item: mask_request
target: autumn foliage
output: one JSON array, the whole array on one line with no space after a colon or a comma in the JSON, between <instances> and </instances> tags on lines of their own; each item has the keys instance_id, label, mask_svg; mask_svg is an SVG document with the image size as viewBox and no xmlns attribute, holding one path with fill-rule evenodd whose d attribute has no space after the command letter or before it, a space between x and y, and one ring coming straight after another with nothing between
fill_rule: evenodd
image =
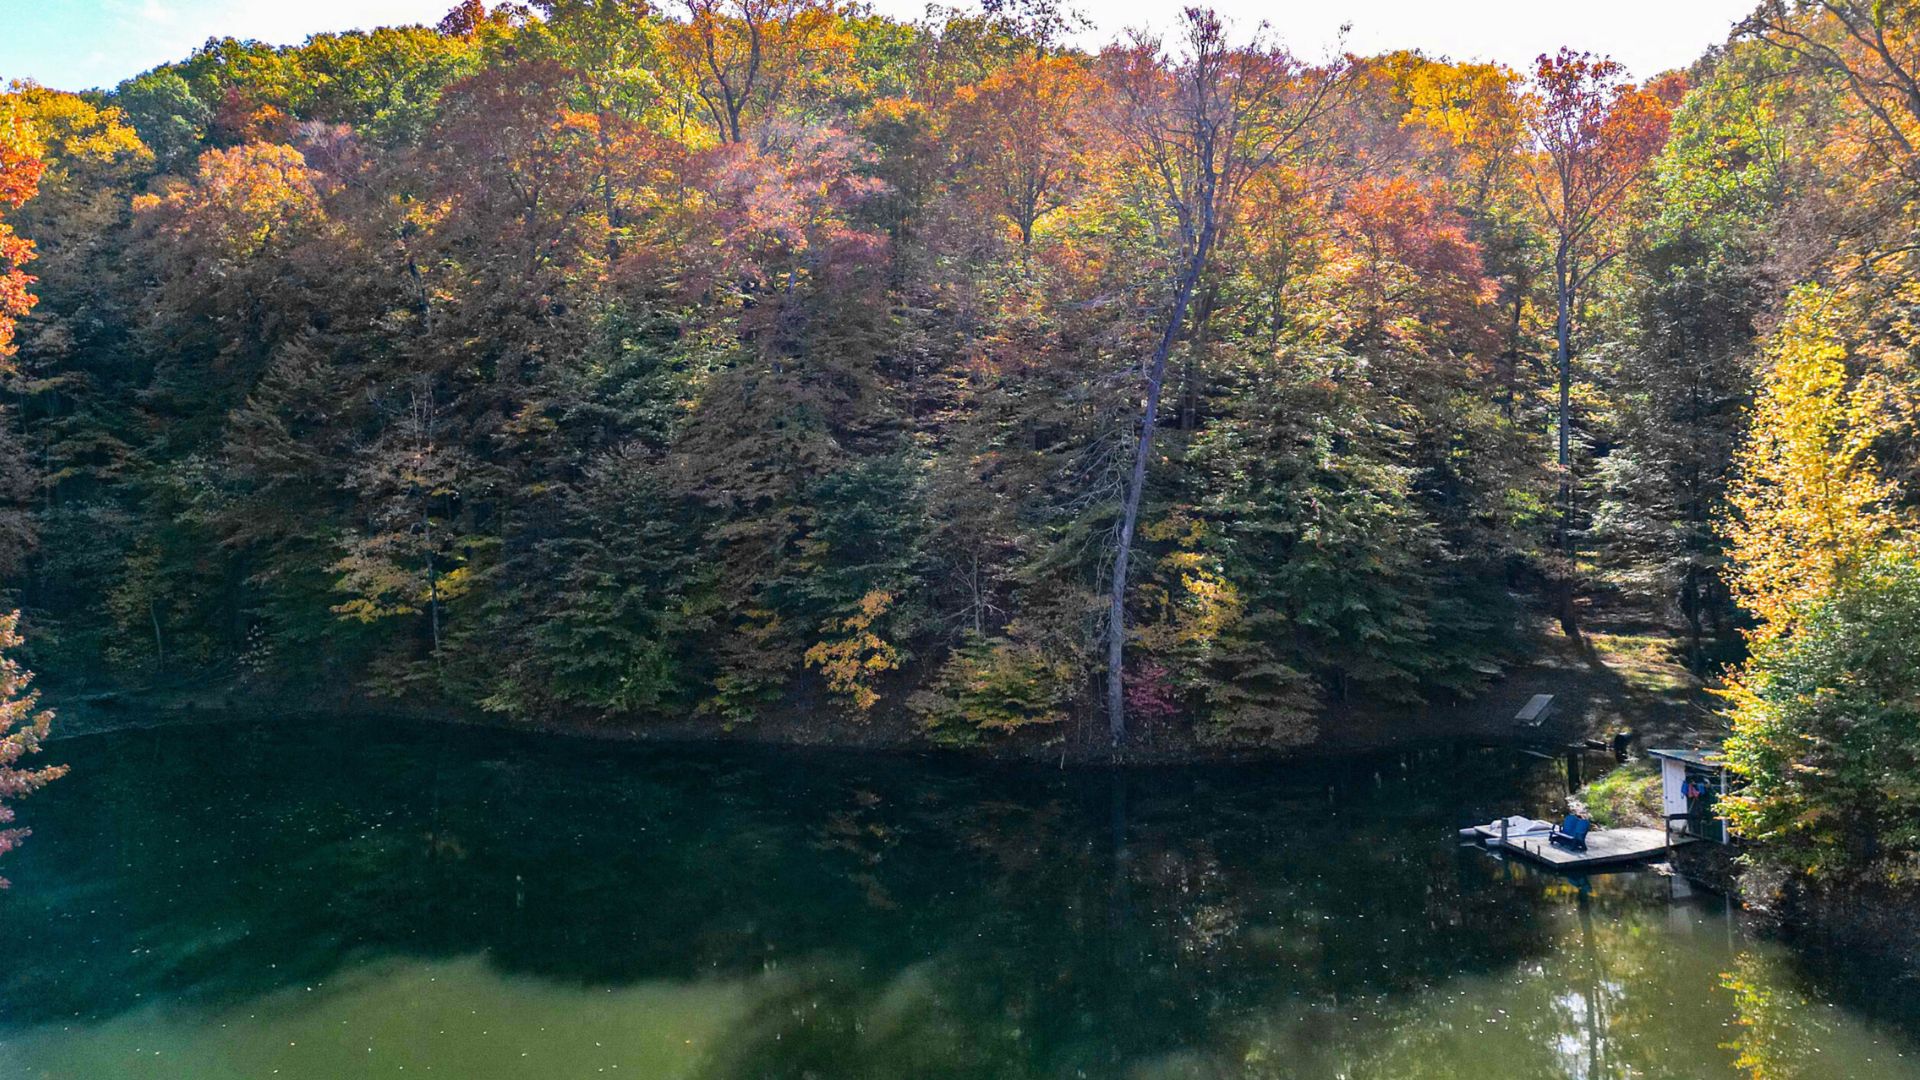
<instances>
[{"instance_id":1,"label":"autumn foliage","mask_svg":"<svg viewBox=\"0 0 1920 1080\"><path fill-rule=\"evenodd\" d=\"M1807 287L1790 298L1786 318L1769 344L1750 436L1740 456L1738 481L1730 499L1739 516L1730 526L1736 572L1735 585L1744 607L1760 621L1755 634L1767 638L1789 632L1800 612L1872 561L1902 523L1894 511L1898 493L1874 454L1881 412L1870 384L1850 386L1846 371L1847 349L1833 295Z\"/></svg>"},{"instance_id":2,"label":"autumn foliage","mask_svg":"<svg viewBox=\"0 0 1920 1080\"><path fill-rule=\"evenodd\" d=\"M1920 449L1920 234L1911 4L1767 4L1698 65L1637 80L1610 59L1561 49L1524 70L1410 53L1310 56L1207 10L1188 11L1172 33L1075 48L1055 6L1002 4L902 21L829 0L544 0L530 5L463 3L437 24L325 35L288 48L224 39L95 96L18 85L0 99L0 352L10 354L0 437L0 582L48 635L35 645L72 677L146 689L184 680L294 701L355 695L602 724L777 722L807 710L954 743L1132 740L1137 731L1198 746L1298 746L1338 716L1394 717L1471 698L1532 649L1545 612L1573 637L1593 612L1671 627L1698 674L1725 677L1756 830L1781 820L1767 785L1795 781L1811 727L1841 746L1845 721L1780 697L1843 680L1861 619L1909 596L1903 570ZM1875 686L1908 677L1875 652Z\"/></svg>"},{"instance_id":3,"label":"autumn foliage","mask_svg":"<svg viewBox=\"0 0 1920 1080\"><path fill-rule=\"evenodd\" d=\"M212 678L303 693L323 686L521 713L584 713L620 723L667 711L744 724L811 701L853 717L898 713L939 740L966 741L1103 716L1123 740L1129 711L1199 742L1296 744L1340 700L1423 701L1470 694L1513 653L1517 599L1541 566L1541 313L1526 124L1539 102L1518 72L1403 55L1309 59L1201 10L1169 41L1135 35L1095 54L1064 46L1058 13L1008 5L902 23L822 0L704 0L667 12L639 3L548 0L528 8L463 4L437 25L327 36L288 49L221 40L92 101L35 88L9 97L46 134L47 186L16 211L49 273L12 397L27 444L0 459L0 526L42 540L23 594L79 669L137 679ZM1639 98L1616 79L1606 87L1610 146Z\"/></svg>"},{"instance_id":4,"label":"autumn foliage","mask_svg":"<svg viewBox=\"0 0 1920 1080\"><path fill-rule=\"evenodd\" d=\"M18 208L36 193L45 165L38 136L25 115L15 108L0 103L0 214ZM34 244L0 216L0 364L5 364L15 351L14 341L16 320L32 309L34 299L28 290L34 279L22 269L34 256Z\"/></svg>"},{"instance_id":5,"label":"autumn foliage","mask_svg":"<svg viewBox=\"0 0 1920 1080\"><path fill-rule=\"evenodd\" d=\"M0 614L0 827L14 822L16 816L10 804L66 774L63 766L26 767L23 759L38 752L50 729L53 712L38 708L38 694L31 688L32 674L20 666L15 655L23 643L18 633L19 613ZM0 855L12 850L29 835L29 830L18 828L0 829ZM5 887L6 881L0 878L0 889Z\"/></svg>"}]
</instances>

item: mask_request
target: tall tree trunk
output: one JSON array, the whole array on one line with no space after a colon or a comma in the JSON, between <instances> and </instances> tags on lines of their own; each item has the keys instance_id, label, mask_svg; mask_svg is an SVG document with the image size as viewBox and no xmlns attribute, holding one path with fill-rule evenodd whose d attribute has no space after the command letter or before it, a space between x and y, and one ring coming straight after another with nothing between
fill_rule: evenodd
<instances>
[{"instance_id":1,"label":"tall tree trunk","mask_svg":"<svg viewBox=\"0 0 1920 1080\"><path fill-rule=\"evenodd\" d=\"M1559 541L1563 551L1570 551L1570 522L1571 496L1570 467L1570 401L1571 367L1570 347L1572 296L1571 274L1566 254L1562 252L1556 263L1556 359L1558 383L1557 430L1557 462L1560 469L1560 498Z\"/></svg>"},{"instance_id":2,"label":"tall tree trunk","mask_svg":"<svg viewBox=\"0 0 1920 1080\"><path fill-rule=\"evenodd\" d=\"M601 156L601 191L607 230L605 241L605 253L610 270L620 259L619 230L621 223L618 204L616 199L611 167L612 149L606 130L608 119L603 111L599 124L599 145Z\"/></svg>"},{"instance_id":3,"label":"tall tree trunk","mask_svg":"<svg viewBox=\"0 0 1920 1080\"><path fill-rule=\"evenodd\" d=\"M1513 421L1517 397L1522 341L1522 325L1525 295L1521 289L1515 288L1513 311L1507 348L1503 358L1503 370L1501 374L1503 385L1502 416L1509 422Z\"/></svg>"},{"instance_id":4,"label":"tall tree trunk","mask_svg":"<svg viewBox=\"0 0 1920 1080\"><path fill-rule=\"evenodd\" d=\"M1704 668L1703 649L1702 591L1700 587L1700 566L1690 557L1682 587L1681 608L1688 623L1689 633L1688 664L1691 671L1698 675Z\"/></svg>"},{"instance_id":5,"label":"tall tree trunk","mask_svg":"<svg viewBox=\"0 0 1920 1080\"><path fill-rule=\"evenodd\" d=\"M429 590L429 603L430 625L433 652L437 660L441 645L441 628L437 565L430 511L430 493L422 500L421 519L426 550L426 567Z\"/></svg>"},{"instance_id":6,"label":"tall tree trunk","mask_svg":"<svg viewBox=\"0 0 1920 1080\"><path fill-rule=\"evenodd\" d=\"M164 671L166 663L166 656L162 626L155 601L150 596L148 604L150 619L155 639L156 649L156 671Z\"/></svg>"},{"instance_id":7,"label":"tall tree trunk","mask_svg":"<svg viewBox=\"0 0 1920 1080\"><path fill-rule=\"evenodd\" d=\"M1191 326L1186 335L1188 346L1184 359L1181 377L1178 428L1182 433L1190 433L1197 429L1197 415L1204 358L1211 318L1218 305L1218 283L1209 282L1204 288L1197 286L1191 312Z\"/></svg>"},{"instance_id":8,"label":"tall tree trunk","mask_svg":"<svg viewBox=\"0 0 1920 1080\"><path fill-rule=\"evenodd\" d=\"M1556 355L1558 379L1557 442L1557 462L1560 470L1559 493L1558 546L1566 564L1554 589L1558 618L1566 635L1576 642L1580 637L1574 595L1573 543L1571 526L1573 494L1570 445L1571 328L1573 306L1574 272L1569 253L1563 241L1555 263L1557 309L1556 330Z\"/></svg>"},{"instance_id":9,"label":"tall tree trunk","mask_svg":"<svg viewBox=\"0 0 1920 1080\"><path fill-rule=\"evenodd\" d=\"M1126 493L1112 576L1109 602L1107 700L1110 733L1114 747L1122 744L1126 734L1124 687L1125 604L1130 557L1170 352L1179 335L1196 286L1202 274L1213 238L1213 228L1209 211L1192 256L1179 281L1174 304L1152 360L1148 378L1146 405Z\"/></svg>"}]
</instances>

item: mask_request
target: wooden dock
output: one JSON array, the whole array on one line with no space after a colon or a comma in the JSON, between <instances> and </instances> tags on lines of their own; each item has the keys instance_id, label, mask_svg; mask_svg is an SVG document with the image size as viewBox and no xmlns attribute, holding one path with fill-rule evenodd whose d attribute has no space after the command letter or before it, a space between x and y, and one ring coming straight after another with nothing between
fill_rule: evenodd
<instances>
[{"instance_id":1,"label":"wooden dock","mask_svg":"<svg viewBox=\"0 0 1920 1080\"><path fill-rule=\"evenodd\" d=\"M1630 864L1664 856L1668 850L1667 835L1660 829L1630 827L1613 829L1594 829L1588 834L1586 851L1578 851L1549 843L1545 836L1517 837L1504 841L1495 838L1486 844L1490 849L1508 851L1557 870L1578 870ZM1690 838L1674 837L1676 845Z\"/></svg>"}]
</instances>

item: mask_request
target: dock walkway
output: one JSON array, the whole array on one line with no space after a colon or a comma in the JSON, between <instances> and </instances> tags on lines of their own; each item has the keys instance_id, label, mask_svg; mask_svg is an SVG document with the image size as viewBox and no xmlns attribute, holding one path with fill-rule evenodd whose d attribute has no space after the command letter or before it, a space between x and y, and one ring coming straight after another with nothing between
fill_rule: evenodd
<instances>
[{"instance_id":1,"label":"dock walkway","mask_svg":"<svg viewBox=\"0 0 1920 1080\"><path fill-rule=\"evenodd\" d=\"M1629 827L1610 829L1595 829L1588 834L1586 851L1578 851L1551 844L1545 836L1514 837L1505 841L1494 838L1487 844L1491 849L1509 851L1555 869L1570 870L1620 865L1647 860L1664 855L1668 849L1667 838L1661 829ZM1676 845L1691 839L1677 837L1673 840Z\"/></svg>"}]
</instances>

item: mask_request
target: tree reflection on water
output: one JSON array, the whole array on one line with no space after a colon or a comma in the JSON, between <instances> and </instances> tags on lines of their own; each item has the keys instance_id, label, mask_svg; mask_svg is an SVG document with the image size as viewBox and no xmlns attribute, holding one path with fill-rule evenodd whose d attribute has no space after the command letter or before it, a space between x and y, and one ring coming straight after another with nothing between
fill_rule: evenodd
<instances>
[{"instance_id":1,"label":"tree reflection on water","mask_svg":"<svg viewBox=\"0 0 1920 1080\"><path fill-rule=\"evenodd\" d=\"M1638 1077L1916 1075L1910 1044L1844 1009L1795 1005L1846 991L1844 971L1810 978L1772 945L1746 937L1714 901L1670 902L1668 879L1633 874L1571 884L1455 847L1455 824L1540 798L1541 775L1508 754L1464 747L1284 767L1064 772L924 758L626 746L345 720L323 728L217 727L122 733L62 743L75 773L33 808L37 839L16 861L0 937L9 968L0 984L0 1062L23 1072L86 1061L94 1076L134 1075L132 1046L160 1047L218 1077L248 1061L316 1078L348 1067L429 1066L473 1076L574 1075L625 1060L639 1075L716 1077L853 1076ZM528 1055L462 1056L436 1040L451 1029L473 1048L504 1037Z\"/></svg>"}]
</instances>

